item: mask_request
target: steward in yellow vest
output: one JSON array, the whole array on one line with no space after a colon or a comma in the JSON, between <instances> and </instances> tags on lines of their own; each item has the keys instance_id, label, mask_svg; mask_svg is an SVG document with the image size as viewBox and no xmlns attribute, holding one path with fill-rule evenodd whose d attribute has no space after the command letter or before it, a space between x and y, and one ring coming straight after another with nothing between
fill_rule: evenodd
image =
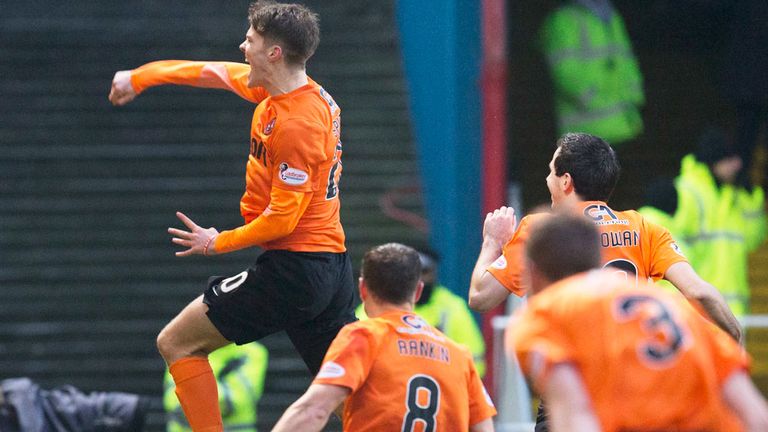
<instances>
[{"instance_id":1,"label":"steward in yellow vest","mask_svg":"<svg viewBox=\"0 0 768 432\"><path fill-rule=\"evenodd\" d=\"M548 65L553 83L555 104L559 136L568 132L582 132L600 136L614 145L638 136L643 131L643 123L640 111L645 102L640 71L622 18L608 0L571 0L565 2L548 16L540 30L540 43Z\"/></svg>"}]
</instances>

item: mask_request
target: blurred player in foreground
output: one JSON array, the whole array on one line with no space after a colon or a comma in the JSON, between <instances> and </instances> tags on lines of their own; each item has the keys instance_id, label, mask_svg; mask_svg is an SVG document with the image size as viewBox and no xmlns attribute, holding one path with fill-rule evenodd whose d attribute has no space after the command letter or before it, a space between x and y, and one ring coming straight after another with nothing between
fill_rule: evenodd
<instances>
[{"instance_id":1,"label":"blurred player in foreground","mask_svg":"<svg viewBox=\"0 0 768 432\"><path fill-rule=\"evenodd\" d=\"M698 276L682 254L667 230L646 220L637 211L614 211L606 203L613 191L619 176L620 168L614 151L607 142L598 137L581 133L569 133L560 138L549 166L550 171L546 181L551 197L553 210L562 210L582 214L599 228L603 266L613 268L636 283L664 278L673 284L685 297L701 304L709 317L736 340L740 340L741 330L739 323L716 288ZM536 214L524 217L515 231L516 219L512 208L503 207L487 215L483 229L483 244L472 276L469 297L470 307L480 311L487 311L500 303L511 293L521 296L525 294L523 255L531 223L550 216L546 214Z\"/></svg>"},{"instance_id":2,"label":"blurred player in foreground","mask_svg":"<svg viewBox=\"0 0 768 432\"><path fill-rule=\"evenodd\" d=\"M612 271L599 270L601 249L599 233L592 223L578 216L558 215L534 224L526 248L526 261L530 276L531 300L511 322L506 337L508 355L517 355L521 367L536 391L547 401L551 431L692 431L727 432L768 430L768 406L746 373L748 357L739 345L702 316L684 299L645 283L636 286Z\"/></svg>"},{"instance_id":3,"label":"blurred player in foreground","mask_svg":"<svg viewBox=\"0 0 768 432\"><path fill-rule=\"evenodd\" d=\"M250 26L240 47L248 64L224 62L164 61L149 63L134 70L116 72L109 98L115 106L127 103L149 87L166 84L225 89L257 104L251 125L250 152L246 168L246 189L239 205L246 224L234 229L220 232L214 228L201 228L183 213L176 213L188 230L168 228L174 243L185 248L178 256L221 254L256 246L266 250L250 268L234 276L211 278L204 295L190 303L161 332L156 343L176 383L176 394L194 431L222 431L215 379L207 358L209 353L230 343L245 344L284 329L312 374L316 373L329 344L344 325L354 320L354 283L339 214L338 182L341 172L340 109L331 96L306 74L305 65L319 43L318 16L302 5L257 1L250 6L248 19Z\"/></svg>"},{"instance_id":4,"label":"blurred player in foreground","mask_svg":"<svg viewBox=\"0 0 768 432\"><path fill-rule=\"evenodd\" d=\"M444 430L481 432L494 431L492 419L496 411L476 372L470 350L453 342L411 311L422 290L418 252L409 247L394 242L370 249L364 256L359 284L360 293L368 319L346 326L332 343L320 371L306 393L290 406L272 431L320 431L327 421L331 412L346 399L343 412L343 427L345 431L440 431Z\"/></svg>"}]
</instances>

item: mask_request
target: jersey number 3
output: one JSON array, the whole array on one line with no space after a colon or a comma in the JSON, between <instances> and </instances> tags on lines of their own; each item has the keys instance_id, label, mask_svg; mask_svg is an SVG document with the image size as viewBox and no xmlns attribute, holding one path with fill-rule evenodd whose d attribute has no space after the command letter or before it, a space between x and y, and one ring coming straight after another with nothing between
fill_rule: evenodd
<instances>
[{"instance_id":1,"label":"jersey number 3","mask_svg":"<svg viewBox=\"0 0 768 432\"><path fill-rule=\"evenodd\" d=\"M682 326L678 323L670 309L660 300L652 296L640 295L626 295L616 299L615 310L620 321L626 321L638 318L642 320L642 327L648 338L637 346L638 357L648 363L657 367L662 367L669 362L674 360L685 345L685 334Z\"/></svg>"},{"instance_id":2,"label":"jersey number 3","mask_svg":"<svg viewBox=\"0 0 768 432\"><path fill-rule=\"evenodd\" d=\"M439 410L440 392L438 383L431 376L418 374L411 377L408 383L406 403L407 411L403 421L402 432L413 432L416 423L421 422L423 425L422 431L426 432L432 432L436 431L436 416Z\"/></svg>"}]
</instances>

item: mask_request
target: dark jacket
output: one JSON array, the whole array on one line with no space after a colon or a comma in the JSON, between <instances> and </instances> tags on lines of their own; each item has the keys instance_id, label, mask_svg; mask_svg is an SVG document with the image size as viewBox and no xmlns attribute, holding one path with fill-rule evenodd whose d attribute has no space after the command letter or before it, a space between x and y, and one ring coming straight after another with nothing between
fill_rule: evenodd
<instances>
[{"instance_id":1,"label":"dark jacket","mask_svg":"<svg viewBox=\"0 0 768 432\"><path fill-rule=\"evenodd\" d=\"M0 403L0 431L7 432L138 432L143 429L146 403L144 399L136 395L116 392L96 392L85 394L71 386L64 386L49 390L44 390L28 378L5 379L0 384L3 399Z\"/></svg>"}]
</instances>

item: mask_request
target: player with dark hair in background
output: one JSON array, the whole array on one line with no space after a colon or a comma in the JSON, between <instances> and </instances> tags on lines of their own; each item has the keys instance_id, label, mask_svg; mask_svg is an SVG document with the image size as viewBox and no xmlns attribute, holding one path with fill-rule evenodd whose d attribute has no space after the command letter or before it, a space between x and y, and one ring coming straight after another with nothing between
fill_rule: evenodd
<instances>
[{"instance_id":1,"label":"player with dark hair in background","mask_svg":"<svg viewBox=\"0 0 768 432\"><path fill-rule=\"evenodd\" d=\"M333 410L344 401L343 426L345 431L438 431L445 430L487 432L494 430L492 419L496 411L474 367L472 356L468 349L452 341L412 311L423 289L418 252L409 247L394 242L372 248L364 256L359 284L359 290L368 319L346 326L331 345L319 373L305 394L288 409L275 427L274 432L302 431L309 432L321 430Z\"/></svg>"}]
</instances>

